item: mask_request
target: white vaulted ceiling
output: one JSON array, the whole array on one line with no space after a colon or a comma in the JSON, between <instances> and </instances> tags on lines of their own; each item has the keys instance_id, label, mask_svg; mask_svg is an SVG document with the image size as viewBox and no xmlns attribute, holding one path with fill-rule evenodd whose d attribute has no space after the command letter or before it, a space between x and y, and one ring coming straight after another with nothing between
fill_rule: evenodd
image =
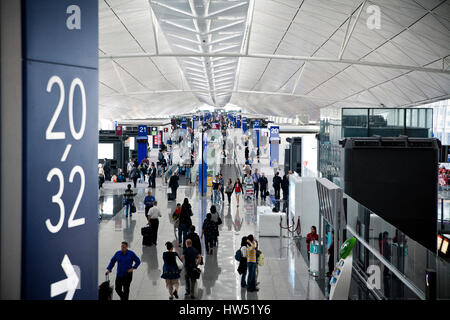
<instances>
[{"instance_id":1,"label":"white vaulted ceiling","mask_svg":"<svg viewBox=\"0 0 450 320\"><path fill-rule=\"evenodd\" d=\"M442 0L190 0L99 0L100 12L100 37L99 41L100 73L100 120L140 119L156 116L188 113L202 104L222 107L229 102L250 113L289 117L304 114L317 121L320 108L331 106L377 106L396 107L413 105L450 97L450 2ZM368 26L374 6L380 10L380 29L372 29Z\"/></svg>"}]
</instances>

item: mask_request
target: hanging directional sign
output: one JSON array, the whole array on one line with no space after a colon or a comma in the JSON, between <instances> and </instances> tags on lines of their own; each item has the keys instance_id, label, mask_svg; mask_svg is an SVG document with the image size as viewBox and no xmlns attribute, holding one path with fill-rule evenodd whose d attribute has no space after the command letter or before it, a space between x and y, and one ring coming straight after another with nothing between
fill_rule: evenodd
<instances>
[{"instance_id":1,"label":"hanging directional sign","mask_svg":"<svg viewBox=\"0 0 450 320\"><path fill-rule=\"evenodd\" d=\"M115 130L116 136L122 136L123 131L123 127L121 126L116 126Z\"/></svg>"},{"instance_id":2,"label":"hanging directional sign","mask_svg":"<svg viewBox=\"0 0 450 320\"><path fill-rule=\"evenodd\" d=\"M23 129L24 159L34 159L23 163L22 272L21 299L98 299L98 184L97 180L98 114L98 0L23 0L22 5L23 83Z\"/></svg>"}]
</instances>

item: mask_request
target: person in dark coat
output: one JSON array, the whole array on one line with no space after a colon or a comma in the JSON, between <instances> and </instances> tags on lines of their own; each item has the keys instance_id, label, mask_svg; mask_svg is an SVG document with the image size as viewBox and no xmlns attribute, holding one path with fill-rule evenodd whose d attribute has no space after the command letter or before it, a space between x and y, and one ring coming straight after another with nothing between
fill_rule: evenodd
<instances>
[{"instance_id":1,"label":"person in dark coat","mask_svg":"<svg viewBox=\"0 0 450 320\"><path fill-rule=\"evenodd\" d=\"M176 193L179 186L178 180L179 181L178 173L176 171L171 177L169 181L169 187L171 188L172 192L173 200L176 200Z\"/></svg>"},{"instance_id":2,"label":"person in dark coat","mask_svg":"<svg viewBox=\"0 0 450 320\"><path fill-rule=\"evenodd\" d=\"M203 222L202 229L202 238L204 235L205 239L205 244L206 254L212 254L212 251L214 247L214 240L216 236L217 229L217 225L212 219L211 213L206 214L206 218Z\"/></svg>"},{"instance_id":3,"label":"person in dark coat","mask_svg":"<svg viewBox=\"0 0 450 320\"><path fill-rule=\"evenodd\" d=\"M104 160L103 166L105 178L105 181L110 181L111 179L111 171L110 162L109 162L106 157Z\"/></svg>"},{"instance_id":4,"label":"person in dark coat","mask_svg":"<svg viewBox=\"0 0 450 320\"><path fill-rule=\"evenodd\" d=\"M266 196L268 181L263 172L261 176L259 179L259 183L261 195L262 200L265 202L266 200Z\"/></svg>"},{"instance_id":5,"label":"person in dark coat","mask_svg":"<svg viewBox=\"0 0 450 320\"><path fill-rule=\"evenodd\" d=\"M247 145L245 148L245 160L248 161L249 155L249 150Z\"/></svg>"},{"instance_id":6,"label":"person in dark coat","mask_svg":"<svg viewBox=\"0 0 450 320\"><path fill-rule=\"evenodd\" d=\"M186 241L187 239L191 239L192 243L192 247L196 249L200 254L200 255L202 254L202 250L201 241L199 236L195 231L195 226L193 225L190 226L190 231L186 237Z\"/></svg>"},{"instance_id":7,"label":"person in dark coat","mask_svg":"<svg viewBox=\"0 0 450 320\"><path fill-rule=\"evenodd\" d=\"M289 193L289 179L287 175L285 174L283 177L281 184L281 186L283 193L283 211L284 213L287 209L287 204Z\"/></svg>"},{"instance_id":8,"label":"person in dark coat","mask_svg":"<svg viewBox=\"0 0 450 320\"><path fill-rule=\"evenodd\" d=\"M275 197L277 200L280 199L280 192L282 179L281 178L279 175L279 172L277 172L274 177L273 180L273 186L275 193Z\"/></svg>"},{"instance_id":9,"label":"person in dark coat","mask_svg":"<svg viewBox=\"0 0 450 320\"><path fill-rule=\"evenodd\" d=\"M185 246L186 238L192 224L191 216L193 215L192 210L191 204L190 204L188 199L186 197L181 207L181 210L179 218L178 237L179 247L182 243L184 248Z\"/></svg>"},{"instance_id":10,"label":"person in dark coat","mask_svg":"<svg viewBox=\"0 0 450 320\"><path fill-rule=\"evenodd\" d=\"M157 172L155 164L152 161L151 167L149 169L149 187L152 188L156 188L156 184L155 182L156 180L156 176Z\"/></svg>"},{"instance_id":11,"label":"person in dark coat","mask_svg":"<svg viewBox=\"0 0 450 320\"><path fill-rule=\"evenodd\" d=\"M133 182L134 186L134 188L136 188L137 182L139 176L139 172L136 166L133 166L133 167L130 173L130 176Z\"/></svg>"}]
</instances>

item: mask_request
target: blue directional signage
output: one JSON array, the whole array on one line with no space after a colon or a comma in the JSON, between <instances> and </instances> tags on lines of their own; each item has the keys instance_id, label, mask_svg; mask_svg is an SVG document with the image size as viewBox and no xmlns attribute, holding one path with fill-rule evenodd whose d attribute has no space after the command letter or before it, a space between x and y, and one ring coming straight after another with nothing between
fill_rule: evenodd
<instances>
[{"instance_id":1,"label":"blue directional signage","mask_svg":"<svg viewBox=\"0 0 450 320\"><path fill-rule=\"evenodd\" d=\"M260 120L254 120L254 127L253 125L255 133L257 142L257 148L259 148L260 144L260 129L259 131L260 125Z\"/></svg>"},{"instance_id":2,"label":"blue directional signage","mask_svg":"<svg viewBox=\"0 0 450 320\"><path fill-rule=\"evenodd\" d=\"M139 125L138 128L138 137L148 137L148 129L146 125Z\"/></svg>"},{"instance_id":3,"label":"blue directional signage","mask_svg":"<svg viewBox=\"0 0 450 320\"><path fill-rule=\"evenodd\" d=\"M138 146L138 162L141 163L141 161L147 156L147 152L148 132L148 127L145 125L139 125L138 128L138 134L137 138Z\"/></svg>"},{"instance_id":4,"label":"blue directional signage","mask_svg":"<svg viewBox=\"0 0 450 320\"><path fill-rule=\"evenodd\" d=\"M243 132L245 133L247 130L247 119L248 118L244 117L242 119L242 124Z\"/></svg>"},{"instance_id":5,"label":"blue directional signage","mask_svg":"<svg viewBox=\"0 0 450 320\"><path fill-rule=\"evenodd\" d=\"M279 144L280 140L279 133L279 126L271 126L270 129L270 139L269 137L270 145L270 166L274 166L274 162L278 163L279 159Z\"/></svg>"},{"instance_id":6,"label":"blue directional signage","mask_svg":"<svg viewBox=\"0 0 450 320\"><path fill-rule=\"evenodd\" d=\"M98 69L98 33L93 34L94 30L98 30L98 0L25 0L24 3L23 21L25 30L30 32L24 33L24 58L29 60L44 61L68 65L74 65Z\"/></svg>"},{"instance_id":7,"label":"blue directional signage","mask_svg":"<svg viewBox=\"0 0 450 320\"><path fill-rule=\"evenodd\" d=\"M98 295L98 175L97 171L98 121L98 2L94 0L23 0L22 5L23 65L23 131L24 159L33 159L23 163L22 281L21 299L97 299Z\"/></svg>"}]
</instances>

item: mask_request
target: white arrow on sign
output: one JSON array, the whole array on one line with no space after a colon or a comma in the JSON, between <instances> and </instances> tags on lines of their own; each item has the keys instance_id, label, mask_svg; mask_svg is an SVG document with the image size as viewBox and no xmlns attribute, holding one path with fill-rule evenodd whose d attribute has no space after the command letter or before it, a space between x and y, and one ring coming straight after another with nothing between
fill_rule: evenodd
<instances>
[{"instance_id":1,"label":"white arrow on sign","mask_svg":"<svg viewBox=\"0 0 450 320\"><path fill-rule=\"evenodd\" d=\"M80 280L77 275L74 268L66 254L63 259L61 265L67 277L68 278L51 284L51 297L54 297L66 292L67 292L65 300L72 300L74 294Z\"/></svg>"}]
</instances>

